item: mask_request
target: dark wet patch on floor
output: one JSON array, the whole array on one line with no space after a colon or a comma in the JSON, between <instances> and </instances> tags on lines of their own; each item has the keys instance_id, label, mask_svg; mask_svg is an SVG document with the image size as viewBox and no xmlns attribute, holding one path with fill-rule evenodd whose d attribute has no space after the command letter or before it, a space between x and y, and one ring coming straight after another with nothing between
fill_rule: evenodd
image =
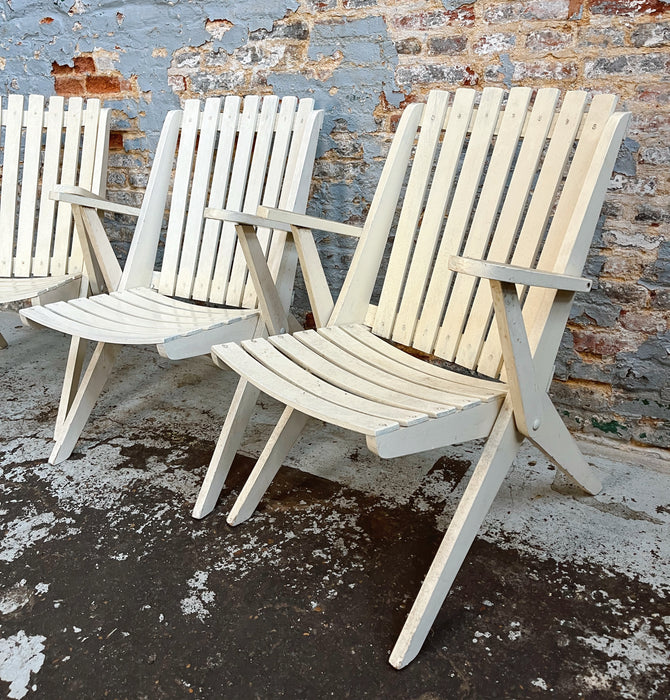
<instances>
[{"instance_id":1,"label":"dark wet patch on floor","mask_svg":"<svg viewBox=\"0 0 670 700\"><path fill-rule=\"evenodd\" d=\"M30 677L31 697L230 698L522 698L550 694L556 698L667 698L670 694L668 671L668 602L645 583L589 565L573 565L519 553L504 542L476 541L419 657L401 673L387 665L387 657L440 540L435 521L445 504L418 489L423 508L395 504L293 469L282 468L255 516L234 529L224 519L253 463L238 455L217 510L202 522L190 518L191 505L213 445L172 430L168 448L144 441L118 449L118 459L82 476L83 460L71 463L72 470L31 463L4 464L0 533L13 532L17 551L0 551L1 638L40 647L45 661ZM470 462L438 460L426 479L443 478L452 489L462 478Z\"/></svg>"}]
</instances>

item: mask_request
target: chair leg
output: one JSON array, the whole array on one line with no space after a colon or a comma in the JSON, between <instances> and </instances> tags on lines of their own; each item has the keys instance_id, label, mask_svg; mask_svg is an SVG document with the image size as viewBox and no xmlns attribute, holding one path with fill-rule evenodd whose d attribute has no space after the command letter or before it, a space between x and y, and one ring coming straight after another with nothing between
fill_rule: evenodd
<instances>
[{"instance_id":1,"label":"chair leg","mask_svg":"<svg viewBox=\"0 0 670 700\"><path fill-rule=\"evenodd\" d=\"M8 347L8 344L6 340L2 334L0 332L0 349L4 349Z\"/></svg>"},{"instance_id":2,"label":"chair leg","mask_svg":"<svg viewBox=\"0 0 670 700\"><path fill-rule=\"evenodd\" d=\"M391 665L399 669L411 662L419 652L482 523L523 441L523 435L516 430L509 396L500 413L472 476L418 594L389 659Z\"/></svg>"},{"instance_id":3,"label":"chair leg","mask_svg":"<svg viewBox=\"0 0 670 700\"><path fill-rule=\"evenodd\" d=\"M56 464L69 457L86 423L94 405L104 386L110 374L121 346L116 344L98 343L70 407L56 438L56 443L49 458L49 463Z\"/></svg>"},{"instance_id":4,"label":"chair leg","mask_svg":"<svg viewBox=\"0 0 670 700\"><path fill-rule=\"evenodd\" d=\"M603 487L595 471L585 460L574 439L565 426L549 397L545 393L542 408L542 422L540 428L536 431L531 431L530 439L555 465L563 470L579 485L587 492L593 495L597 494Z\"/></svg>"},{"instance_id":5,"label":"chair leg","mask_svg":"<svg viewBox=\"0 0 670 700\"><path fill-rule=\"evenodd\" d=\"M87 340L72 335L63 385L54 434L54 439L58 440L61 431L64 424L73 401L80 382L82 369L87 347Z\"/></svg>"},{"instance_id":6,"label":"chair leg","mask_svg":"<svg viewBox=\"0 0 670 700\"><path fill-rule=\"evenodd\" d=\"M260 392L255 386L242 378L239 382L226 417L223 427L192 513L194 518L203 518L213 510L221 492L231 465L242 439L244 431L248 423Z\"/></svg>"},{"instance_id":7,"label":"chair leg","mask_svg":"<svg viewBox=\"0 0 670 700\"><path fill-rule=\"evenodd\" d=\"M236 526L250 517L279 469L284 459L299 436L303 429L307 419L306 415L287 406L279 421L235 503L227 519L228 524Z\"/></svg>"}]
</instances>

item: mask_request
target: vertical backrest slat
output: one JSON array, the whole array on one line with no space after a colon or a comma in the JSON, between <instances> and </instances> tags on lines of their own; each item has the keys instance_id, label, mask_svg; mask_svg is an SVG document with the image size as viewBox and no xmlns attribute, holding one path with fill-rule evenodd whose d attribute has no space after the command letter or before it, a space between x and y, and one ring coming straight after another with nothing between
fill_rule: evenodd
<instances>
[{"instance_id":1,"label":"vertical backrest slat","mask_svg":"<svg viewBox=\"0 0 670 700\"><path fill-rule=\"evenodd\" d=\"M85 189L93 191L96 148L99 135L98 128L100 121L101 104L99 99L88 99L83 113L82 126L83 130L80 149L78 156L78 185ZM76 273L81 272L83 265L83 256L79 239L75 232L73 226L72 231L71 250L67 268L67 273Z\"/></svg>"},{"instance_id":2,"label":"vertical backrest slat","mask_svg":"<svg viewBox=\"0 0 670 700\"><path fill-rule=\"evenodd\" d=\"M530 88L518 87L510 90L483 184L462 253L465 257L483 258L487 249L502 197L508 182L510 170L517 154L518 144L525 121L532 92ZM456 275L442 325L436 341L435 354L450 361L454 359L460 338L477 284L476 278L465 275Z\"/></svg>"},{"instance_id":3,"label":"vertical backrest slat","mask_svg":"<svg viewBox=\"0 0 670 700\"><path fill-rule=\"evenodd\" d=\"M14 265L12 271L14 276L30 277L33 255L34 232L36 221L36 210L37 196L40 173L40 159L44 113L44 97L40 95L29 95L25 120L25 133L23 145L23 166L21 178L21 191L19 201L19 212Z\"/></svg>"},{"instance_id":4,"label":"vertical backrest slat","mask_svg":"<svg viewBox=\"0 0 670 700\"><path fill-rule=\"evenodd\" d=\"M185 220L190 189L191 174L198 131L200 115L200 102L196 100L187 100L184 106L177 158L172 186L172 194L169 207L169 215L159 285L159 292L168 295L173 295L175 291L178 267L181 254Z\"/></svg>"},{"instance_id":5,"label":"vertical backrest slat","mask_svg":"<svg viewBox=\"0 0 670 700\"><path fill-rule=\"evenodd\" d=\"M411 344L430 273L431 265L439 240L439 236L444 222L444 216L454 185L460 157L472 114L476 94L474 90L461 88L456 91L452 107L449 112L439 156L411 263L392 337L394 341L407 345Z\"/></svg>"},{"instance_id":6,"label":"vertical backrest slat","mask_svg":"<svg viewBox=\"0 0 670 700\"><path fill-rule=\"evenodd\" d=\"M566 164L574 149L574 145L586 106L587 94L582 91L573 91L566 94L535 186L522 229L510 260L512 264L527 267L533 266L543 239L556 197L564 177ZM502 358L502 352L496 327L492 325L485 340L477 365L478 371L491 376L497 376Z\"/></svg>"},{"instance_id":7,"label":"vertical backrest slat","mask_svg":"<svg viewBox=\"0 0 670 700\"><path fill-rule=\"evenodd\" d=\"M64 98L57 96L50 97L45 119L46 134L43 158L42 179L36 240L35 247L35 257L32 267L33 275L48 275L55 223L57 203L48 196L51 191L59 181L62 149L62 134L65 115L65 103Z\"/></svg>"},{"instance_id":8,"label":"vertical backrest slat","mask_svg":"<svg viewBox=\"0 0 670 700\"><path fill-rule=\"evenodd\" d=\"M493 239L486 258L494 262L507 262L526 208L526 204L530 190L533 184L541 157L545 149L547 136L553 120L559 90L554 88L543 88L538 91L528 121L518 159L525 166L515 168L499 217ZM475 295L470 315L461 337L455 361L465 367L475 367L485 338L485 333L490 324L492 316L492 301L489 284L480 284ZM528 221L532 221L536 218L532 216ZM523 241L527 237L522 235Z\"/></svg>"},{"instance_id":9,"label":"vertical backrest slat","mask_svg":"<svg viewBox=\"0 0 670 700\"><path fill-rule=\"evenodd\" d=\"M254 143L243 207L243 211L250 213L255 213L261 200L273 139L279 101L276 96L267 96L263 98L256 130L257 134ZM244 255L239 245L236 245L226 297L226 303L232 306L241 306L243 298L247 275L247 267ZM268 229L261 229L257 233L261 245L264 251L267 245L270 233Z\"/></svg>"},{"instance_id":10,"label":"vertical backrest slat","mask_svg":"<svg viewBox=\"0 0 670 700\"><path fill-rule=\"evenodd\" d=\"M224 99L223 109L219 121L219 133L208 206L216 208L223 208L230 182L231 165L235 146L240 112L241 98L237 96L229 96ZM205 301L209 299L210 289L222 225L220 221L215 219L207 219L204 224L203 237L193 291L193 297L198 300ZM236 236L233 229L232 235Z\"/></svg>"},{"instance_id":11,"label":"vertical backrest slat","mask_svg":"<svg viewBox=\"0 0 670 700\"><path fill-rule=\"evenodd\" d=\"M0 191L0 275L9 277L12 273L14 250L14 234L16 222L16 205L18 194L19 165L21 149L23 116L23 97L19 95L10 95L5 113L6 119L2 168L2 185Z\"/></svg>"},{"instance_id":12,"label":"vertical backrest slat","mask_svg":"<svg viewBox=\"0 0 670 700\"><path fill-rule=\"evenodd\" d=\"M83 99L74 97L68 100L68 109L65 116L65 136L63 149L61 173L59 183L66 185L77 185L77 169L81 138L81 129L83 114ZM55 235L50 266L50 275L61 275L67 272L71 234L73 225L70 205L61 203L57 210Z\"/></svg>"},{"instance_id":13,"label":"vertical backrest slat","mask_svg":"<svg viewBox=\"0 0 670 700\"><path fill-rule=\"evenodd\" d=\"M594 96L584 123L584 127L565 182L561 198L557 205L555 214L537 265L539 269L573 275L581 275L586 260L595 223L586 227L587 237L579 217L590 214L579 207L585 191L584 182L609 118L616 108L617 100L616 96L603 94ZM529 342L532 350L536 347L555 294L553 290L534 288L529 291L524 306L524 318L529 328ZM604 176L609 183L610 172L606 172Z\"/></svg>"},{"instance_id":14,"label":"vertical backrest slat","mask_svg":"<svg viewBox=\"0 0 670 700\"><path fill-rule=\"evenodd\" d=\"M300 129L307 114L313 112L313 101L305 99L298 102L296 97L283 98L277 117L274 130L274 136L265 185L260 203L269 207L278 207L282 189L287 188L288 180L301 177L304 172L296 172L297 161L286 167L292 155L289 151L293 138L297 139L293 143L298 143L300 136ZM268 229L258 229L257 234L264 252L271 251L277 247L277 238L282 237L281 249L286 238L285 232L272 232ZM257 295L252 281L248 275L241 306L248 308L255 308L257 301ZM294 210L294 201L287 202L286 207ZM271 272L276 274L276 270L271 267ZM238 244L236 255L240 253ZM294 137L294 126L297 130ZM285 182L284 174L288 175Z\"/></svg>"},{"instance_id":15,"label":"vertical backrest slat","mask_svg":"<svg viewBox=\"0 0 670 700\"><path fill-rule=\"evenodd\" d=\"M97 134L95 144L95 150L93 155L94 161L91 188L94 193L104 197L106 193L109 144L109 135L111 116L111 111L108 107L100 110L99 120L96 128Z\"/></svg>"},{"instance_id":16,"label":"vertical backrest slat","mask_svg":"<svg viewBox=\"0 0 670 700\"><path fill-rule=\"evenodd\" d=\"M218 129L220 110L220 98L208 98L205 103L197 146L197 152L191 185L191 194L188 205L188 210L175 290L177 296L187 298L191 297L200 248L201 234L203 228L204 216L214 151Z\"/></svg>"},{"instance_id":17,"label":"vertical backrest slat","mask_svg":"<svg viewBox=\"0 0 670 700\"><path fill-rule=\"evenodd\" d=\"M415 348L432 353L453 275L448 269L449 256L459 253L463 242L490 148L491 140L497 121L504 92L497 88L486 88L482 93L480 104L465 155L461 171L453 198L454 203L449 211L434 267L440 274L433 274L429 285L421 314L418 321L413 343Z\"/></svg>"},{"instance_id":18,"label":"vertical backrest slat","mask_svg":"<svg viewBox=\"0 0 670 700\"><path fill-rule=\"evenodd\" d=\"M324 115L323 111L315 111L313 99L301 99L293 122L293 129L289 132L290 144L280 188L277 200L273 188L265 190L263 202L267 206L274 206L269 203L276 199L275 206L300 213L305 213L310 188L319 134ZM274 279L278 279L281 263L285 260L284 253L287 234L283 231L274 231L267 257L269 269ZM279 171L284 148L282 135L277 133L271 168L276 160ZM249 280L243 305L250 309L256 305L256 292ZM291 270L284 268L285 274L295 275L295 265ZM293 286L286 286L285 289L289 294ZM284 293L280 288L280 295Z\"/></svg>"},{"instance_id":19,"label":"vertical backrest slat","mask_svg":"<svg viewBox=\"0 0 670 700\"><path fill-rule=\"evenodd\" d=\"M430 92L421 123L421 129L414 157L414 165L411 170L398 223L373 329L376 334L390 337L392 332L410 258L413 248L416 228L420 218L432 172L435 153L438 147L450 95L445 92L435 90Z\"/></svg>"},{"instance_id":20,"label":"vertical backrest slat","mask_svg":"<svg viewBox=\"0 0 670 700\"><path fill-rule=\"evenodd\" d=\"M243 205L254 140L260 100L257 96L248 96L244 99L242 116L239 121L237 143L234 154L230 186L225 204L225 208L236 211L240 211ZM237 237L233 226L225 224L222 229L214 272L214 279L209 299L214 303L225 303L232 262L237 241Z\"/></svg>"}]
</instances>

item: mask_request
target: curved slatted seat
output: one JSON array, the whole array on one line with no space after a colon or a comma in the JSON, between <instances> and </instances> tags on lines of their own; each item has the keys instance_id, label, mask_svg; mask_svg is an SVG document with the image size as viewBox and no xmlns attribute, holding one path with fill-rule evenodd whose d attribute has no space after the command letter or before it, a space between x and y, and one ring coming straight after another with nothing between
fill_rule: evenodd
<instances>
[{"instance_id":1,"label":"curved slatted seat","mask_svg":"<svg viewBox=\"0 0 670 700\"><path fill-rule=\"evenodd\" d=\"M60 188L55 197L72 207L94 293L93 297L50 303L22 311L25 322L67 333L73 337L55 433L56 443L49 462L59 463L70 454L110 373L120 345L155 344L159 353L174 360L208 353L212 344L247 339L265 331L258 308L258 298L233 226L205 218L206 207L226 207L239 212L255 212L258 206L281 206L291 211L304 212L323 112L314 108L313 100L290 97L229 97L186 101L183 109L168 113L163 127L142 206L139 210L104 201L79 188ZM286 316L297 263L293 247L286 245L286 230L266 227L258 232L257 245L269 267L268 279L277 281L281 297L280 307ZM137 215L137 224L124 269L120 269L98 214L98 209ZM81 373L86 340L98 343L83 377Z\"/></svg>"},{"instance_id":2,"label":"curved slatted seat","mask_svg":"<svg viewBox=\"0 0 670 700\"><path fill-rule=\"evenodd\" d=\"M590 283L580 277L615 160L630 115L614 112L616 99L610 95L589 96L581 91L567 92L560 103L558 90L518 87L506 94L498 88L431 92L425 105L411 104L402 115L349 270L337 300L333 302L308 224L276 210L262 211L256 224L279 219L290 222L318 330L214 346L214 358L242 376L193 513L200 518L213 508L259 392L264 391L286 405L283 414L227 519L234 526L250 516L310 416L366 435L368 447L382 457L399 456L486 436L485 447L389 659L399 669L415 657L525 436L590 494L600 490L599 478L584 459L546 392L574 293L588 291ZM271 327L273 289L259 284L263 313ZM461 366L463 373L447 370L414 355L418 351ZM258 279L268 278L261 258L250 262ZM336 234L327 221L314 226ZM379 284L378 301L370 303Z\"/></svg>"}]
</instances>

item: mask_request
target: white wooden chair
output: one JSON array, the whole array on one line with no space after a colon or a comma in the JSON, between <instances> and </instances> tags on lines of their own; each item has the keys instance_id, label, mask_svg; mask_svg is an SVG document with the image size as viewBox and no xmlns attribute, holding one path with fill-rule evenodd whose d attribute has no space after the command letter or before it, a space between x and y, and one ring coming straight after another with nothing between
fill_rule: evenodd
<instances>
[{"instance_id":1,"label":"white wooden chair","mask_svg":"<svg viewBox=\"0 0 670 700\"><path fill-rule=\"evenodd\" d=\"M73 335L55 433L56 444L48 461L54 464L68 458L110 373L121 345L155 344L160 354L174 360L208 353L213 342L248 339L264 332L252 283L248 278L244 256L237 245L234 226L202 218L205 206L224 206L243 211L255 211L260 203L304 212L323 112L314 108L313 99L232 96L220 98L187 101L183 110L170 111L165 120L141 209L105 202L78 188L60 188L55 197L72 205L88 265L94 272L95 291L109 290L84 299L53 303L24 310L22 317L29 323L52 328ZM259 235L284 306L288 309L297 262L294 245L285 245L286 233L264 229ZM96 210L101 209L138 216L137 224L125 266L121 272ZM83 377L79 382L87 339L97 343ZM167 210L167 226L163 245L161 230Z\"/></svg>"},{"instance_id":2,"label":"white wooden chair","mask_svg":"<svg viewBox=\"0 0 670 700\"><path fill-rule=\"evenodd\" d=\"M31 95L26 99L21 95L11 95L0 102L2 141L0 160L2 185L0 191L0 304L28 300L36 304L86 295L87 280L82 277L82 250L73 234L71 205L52 201L48 194L58 182L84 187L99 195L105 194L110 111L101 108L99 99L91 99L85 102L80 98L51 97L46 109L44 95ZM6 341L0 333L0 348L6 348Z\"/></svg>"},{"instance_id":3,"label":"white wooden chair","mask_svg":"<svg viewBox=\"0 0 670 700\"><path fill-rule=\"evenodd\" d=\"M525 436L588 492L596 493L601 485L559 417L547 393L554 362L575 292L588 290L591 282L580 277L629 114L614 111L616 99L608 95L595 95L587 111L587 93L568 91L557 111L558 90L533 90L519 87L505 95L499 88L485 88L477 107L475 91L431 92L426 105L414 103L404 111L343 288L334 304L305 221L284 212L262 209L256 218L211 212L223 219L237 221L238 235L253 241L253 226L288 225L295 237L318 329L213 347L213 356L242 376L193 515L200 518L213 508L259 389L287 406L227 520L234 526L250 516L303 427L308 415L366 435L368 448L381 457L395 457L483 437L488 440L389 660L401 669L415 657ZM370 304L402 188L406 187L389 258L376 304ZM424 361L398 348L405 345L476 371L462 373ZM311 227L344 234L352 231L324 222ZM277 315L270 328L286 323L270 301L263 308ZM277 293L269 286L262 292L271 300Z\"/></svg>"}]
</instances>

